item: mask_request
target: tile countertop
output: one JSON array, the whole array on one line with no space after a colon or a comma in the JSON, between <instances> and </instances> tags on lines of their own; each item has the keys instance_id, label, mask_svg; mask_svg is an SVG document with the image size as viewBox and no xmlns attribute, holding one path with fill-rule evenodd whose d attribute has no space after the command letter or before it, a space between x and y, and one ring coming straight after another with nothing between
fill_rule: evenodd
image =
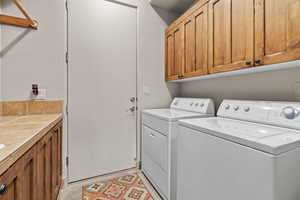
<instances>
[{"instance_id":1,"label":"tile countertop","mask_svg":"<svg viewBox=\"0 0 300 200\"><path fill-rule=\"evenodd\" d=\"M5 147L0 149L0 175L2 174L11 166L23 155L36 143L52 128L59 122L62 120L63 116L62 114L45 114L41 115L36 115L14 116L0 116L0 145L4 143Z\"/></svg>"}]
</instances>

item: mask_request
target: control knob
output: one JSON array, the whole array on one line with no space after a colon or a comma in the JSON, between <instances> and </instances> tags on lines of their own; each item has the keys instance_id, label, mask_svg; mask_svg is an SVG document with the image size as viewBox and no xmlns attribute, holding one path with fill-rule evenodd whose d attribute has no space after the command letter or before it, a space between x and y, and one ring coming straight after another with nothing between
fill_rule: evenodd
<instances>
[{"instance_id":1,"label":"control knob","mask_svg":"<svg viewBox=\"0 0 300 200\"><path fill-rule=\"evenodd\" d=\"M240 110L239 109L239 106L235 106L234 109L236 111Z\"/></svg>"},{"instance_id":2,"label":"control knob","mask_svg":"<svg viewBox=\"0 0 300 200\"><path fill-rule=\"evenodd\" d=\"M250 107L245 107L244 110L245 112L249 112L250 111Z\"/></svg>"},{"instance_id":3,"label":"control knob","mask_svg":"<svg viewBox=\"0 0 300 200\"><path fill-rule=\"evenodd\" d=\"M230 105L226 105L225 108L227 110L231 109L230 108Z\"/></svg>"},{"instance_id":4,"label":"control knob","mask_svg":"<svg viewBox=\"0 0 300 200\"><path fill-rule=\"evenodd\" d=\"M296 109L292 107L285 107L282 112L282 113L284 116L285 117L288 119L294 119L296 117L297 113Z\"/></svg>"}]
</instances>

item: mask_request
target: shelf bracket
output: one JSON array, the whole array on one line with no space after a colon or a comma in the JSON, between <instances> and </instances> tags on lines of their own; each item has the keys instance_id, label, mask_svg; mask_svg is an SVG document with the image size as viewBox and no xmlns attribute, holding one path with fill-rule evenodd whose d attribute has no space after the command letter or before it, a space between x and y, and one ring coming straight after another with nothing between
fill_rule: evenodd
<instances>
[{"instance_id":1,"label":"shelf bracket","mask_svg":"<svg viewBox=\"0 0 300 200\"><path fill-rule=\"evenodd\" d=\"M4 24L17 26L25 28L31 28L36 30L38 28L38 24L37 21L33 20L21 4L19 0L12 0L12 1L16 6L22 13L26 18L23 18L11 16L0 14L0 23Z\"/></svg>"}]
</instances>

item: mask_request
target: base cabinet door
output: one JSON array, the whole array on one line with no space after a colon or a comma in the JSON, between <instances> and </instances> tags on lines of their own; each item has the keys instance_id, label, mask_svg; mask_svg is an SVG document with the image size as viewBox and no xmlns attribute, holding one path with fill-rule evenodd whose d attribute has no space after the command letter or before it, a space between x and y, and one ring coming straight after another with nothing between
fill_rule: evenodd
<instances>
[{"instance_id":1,"label":"base cabinet door","mask_svg":"<svg viewBox=\"0 0 300 200\"><path fill-rule=\"evenodd\" d=\"M50 200L54 199L52 182L53 182L52 177L53 172L52 169L52 164L53 160L51 154L52 156L53 142L53 135L51 134L47 134L37 145L37 163L38 167L37 168L38 186L37 184L38 190L38 197L39 199Z\"/></svg>"},{"instance_id":2,"label":"base cabinet door","mask_svg":"<svg viewBox=\"0 0 300 200\"><path fill-rule=\"evenodd\" d=\"M212 0L209 4L209 72L212 73L224 72L228 71L241 69L250 67L254 65L254 5L254 0L242 0L238 1L234 0Z\"/></svg>"},{"instance_id":3,"label":"base cabinet door","mask_svg":"<svg viewBox=\"0 0 300 200\"><path fill-rule=\"evenodd\" d=\"M54 199L56 199L59 193L60 188L61 184L62 176L62 126L60 126L61 124L59 126L55 127L52 134L53 134L52 153L52 170L53 168L52 175L52 181L53 195Z\"/></svg>"},{"instance_id":4,"label":"base cabinet door","mask_svg":"<svg viewBox=\"0 0 300 200\"><path fill-rule=\"evenodd\" d=\"M37 180L38 184L37 185L38 189L37 194L39 199L50 200L56 200L58 195L61 184L62 172L61 174L62 164L62 127L60 123L59 125L49 132L37 145Z\"/></svg>"},{"instance_id":5,"label":"base cabinet door","mask_svg":"<svg viewBox=\"0 0 300 200\"><path fill-rule=\"evenodd\" d=\"M0 177L0 200L38 200L37 195L37 178L36 171L37 167L36 156L36 148L33 148L28 152L20 159L5 173Z\"/></svg>"},{"instance_id":6,"label":"base cabinet door","mask_svg":"<svg viewBox=\"0 0 300 200\"><path fill-rule=\"evenodd\" d=\"M21 159L21 166L18 173L18 177L20 178L21 182L21 192L20 199L25 200L37 200L36 192L37 186L36 188L37 182L37 173L36 175L37 169L36 147L33 147L30 151L25 154Z\"/></svg>"},{"instance_id":7,"label":"base cabinet door","mask_svg":"<svg viewBox=\"0 0 300 200\"><path fill-rule=\"evenodd\" d=\"M255 17L256 35L256 65L262 65L278 63L296 60L300 59L300 0L256 0L256 13Z\"/></svg>"},{"instance_id":8,"label":"base cabinet door","mask_svg":"<svg viewBox=\"0 0 300 200\"><path fill-rule=\"evenodd\" d=\"M15 165L9 169L5 174L0 177L0 200L19 200L20 198L21 190L18 188L21 188L21 180L17 173L18 171L18 167Z\"/></svg>"}]
</instances>

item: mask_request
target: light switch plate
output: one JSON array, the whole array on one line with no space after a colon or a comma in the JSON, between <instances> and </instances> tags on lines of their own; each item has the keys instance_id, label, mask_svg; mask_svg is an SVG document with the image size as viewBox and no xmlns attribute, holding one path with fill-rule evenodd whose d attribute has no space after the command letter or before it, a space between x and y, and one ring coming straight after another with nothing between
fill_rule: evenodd
<instances>
[{"instance_id":1,"label":"light switch plate","mask_svg":"<svg viewBox=\"0 0 300 200\"><path fill-rule=\"evenodd\" d=\"M145 86L144 85L143 90L144 95L145 95L149 96L151 94L151 90L150 87L146 86Z\"/></svg>"}]
</instances>

